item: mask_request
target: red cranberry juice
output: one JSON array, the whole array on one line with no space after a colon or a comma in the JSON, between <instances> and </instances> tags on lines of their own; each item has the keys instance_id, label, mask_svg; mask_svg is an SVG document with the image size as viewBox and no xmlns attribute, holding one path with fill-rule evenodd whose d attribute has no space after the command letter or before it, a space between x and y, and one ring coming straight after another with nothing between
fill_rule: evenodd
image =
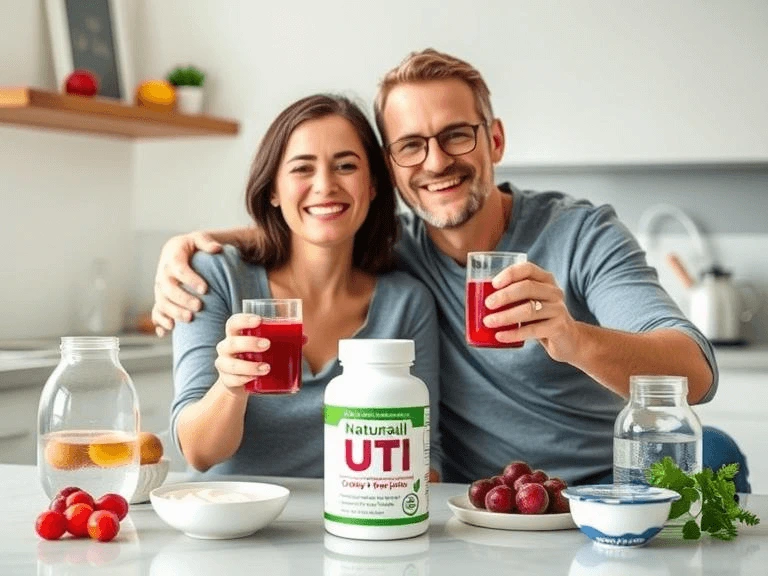
<instances>
[{"instance_id":1,"label":"red cranberry juice","mask_svg":"<svg viewBox=\"0 0 768 576\"><path fill-rule=\"evenodd\" d=\"M259 327L243 330L244 335L263 337L270 340L270 348L263 352L251 352L243 354L245 360L260 362L267 362L270 366L270 372L246 383L245 388L249 393L272 394L292 394L298 392L301 385L302 363L302 344L303 336L302 323L288 320L263 320Z\"/></svg>"},{"instance_id":2,"label":"red cranberry juice","mask_svg":"<svg viewBox=\"0 0 768 576\"><path fill-rule=\"evenodd\" d=\"M485 306L485 299L495 291L491 281L469 281L466 287L466 335L467 343L476 347L499 348L516 348L524 346L522 341L505 343L497 341L495 337L496 332L507 330L514 327L501 327L492 329L485 326L482 321L486 315L513 307L519 303L514 303L500 309L490 310Z\"/></svg>"}]
</instances>

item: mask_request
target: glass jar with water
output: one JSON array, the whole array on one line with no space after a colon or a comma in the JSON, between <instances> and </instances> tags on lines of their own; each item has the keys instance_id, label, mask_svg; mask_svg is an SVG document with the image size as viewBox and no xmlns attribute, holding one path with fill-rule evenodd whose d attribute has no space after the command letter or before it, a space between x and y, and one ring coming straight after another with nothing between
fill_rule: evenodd
<instances>
[{"instance_id":1,"label":"glass jar with water","mask_svg":"<svg viewBox=\"0 0 768 576\"><path fill-rule=\"evenodd\" d=\"M37 462L41 483L46 494L52 499L61 488L75 486L87 491L97 498L106 493L118 493L128 500L132 497L138 481L140 457L138 442L139 420L138 398L133 383L118 360L119 340L114 337L63 337L61 341L61 361L47 381L41 395L38 414L38 433Z\"/></svg>"},{"instance_id":2,"label":"glass jar with water","mask_svg":"<svg viewBox=\"0 0 768 576\"><path fill-rule=\"evenodd\" d=\"M702 471L702 429L699 419L687 402L687 378L678 376L631 376L630 381L630 400L617 417L614 429L614 483L647 484L645 472L654 463L669 455L686 474Z\"/></svg>"}]
</instances>

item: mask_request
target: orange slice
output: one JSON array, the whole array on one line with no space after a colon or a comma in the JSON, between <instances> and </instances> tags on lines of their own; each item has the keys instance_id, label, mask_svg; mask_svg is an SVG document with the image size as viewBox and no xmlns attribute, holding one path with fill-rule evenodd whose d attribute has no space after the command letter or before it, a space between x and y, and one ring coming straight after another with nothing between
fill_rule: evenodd
<instances>
[{"instance_id":1,"label":"orange slice","mask_svg":"<svg viewBox=\"0 0 768 576\"><path fill-rule=\"evenodd\" d=\"M116 441L111 441L107 438L100 442L95 442L89 445L88 450L88 455L93 463L104 468L108 468L122 466L130 464L133 459L136 446L136 442Z\"/></svg>"}]
</instances>

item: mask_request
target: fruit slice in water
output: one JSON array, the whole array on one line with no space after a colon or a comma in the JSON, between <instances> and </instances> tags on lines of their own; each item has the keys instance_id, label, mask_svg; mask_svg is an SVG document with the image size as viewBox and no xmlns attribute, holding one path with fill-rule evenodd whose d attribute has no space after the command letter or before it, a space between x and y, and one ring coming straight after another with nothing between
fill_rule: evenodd
<instances>
[{"instance_id":1,"label":"fruit slice in water","mask_svg":"<svg viewBox=\"0 0 768 576\"><path fill-rule=\"evenodd\" d=\"M90 461L88 454L87 446L82 444L70 443L62 441L51 439L46 444L44 452L45 458L49 465L55 469L64 470L71 470L90 465Z\"/></svg>"},{"instance_id":2,"label":"fruit slice in water","mask_svg":"<svg viewBox=\"0 0 768 576\"><path fill-rule=\"evenodd\" d=\"M104 435L94 440L88 447L88 455L91 461L98 466L106 468L122 466L130 464L134 457L134 452L136 449L136 441L126 441L125 438L117 435Z\"/></svg>"}]
</instances>

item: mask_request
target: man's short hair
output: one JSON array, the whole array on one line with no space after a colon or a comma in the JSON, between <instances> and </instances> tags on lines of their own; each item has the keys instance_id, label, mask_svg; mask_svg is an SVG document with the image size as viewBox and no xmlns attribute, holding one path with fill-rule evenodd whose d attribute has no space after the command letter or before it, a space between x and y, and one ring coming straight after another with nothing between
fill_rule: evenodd
<instances>
[{"instance_id":1,"label":"man's short hair","mask_svg":"<svg viewBox=\"0 0 768 576\"><path fill-rule=\"evenodd\" d=\"M468 85L473 92L477 112L487 125L494 119L490 99L490 92L486 83L478 70L463 60L427 47L424 51L410 53L399 65L388 72L380 82L378 92L374 103L375 121L384 144L388 143L383 121L383 113L387 98L392 89L398 85L403 83L450 79L456 79L462 81Z\"/></svg>"}]
</instances>

